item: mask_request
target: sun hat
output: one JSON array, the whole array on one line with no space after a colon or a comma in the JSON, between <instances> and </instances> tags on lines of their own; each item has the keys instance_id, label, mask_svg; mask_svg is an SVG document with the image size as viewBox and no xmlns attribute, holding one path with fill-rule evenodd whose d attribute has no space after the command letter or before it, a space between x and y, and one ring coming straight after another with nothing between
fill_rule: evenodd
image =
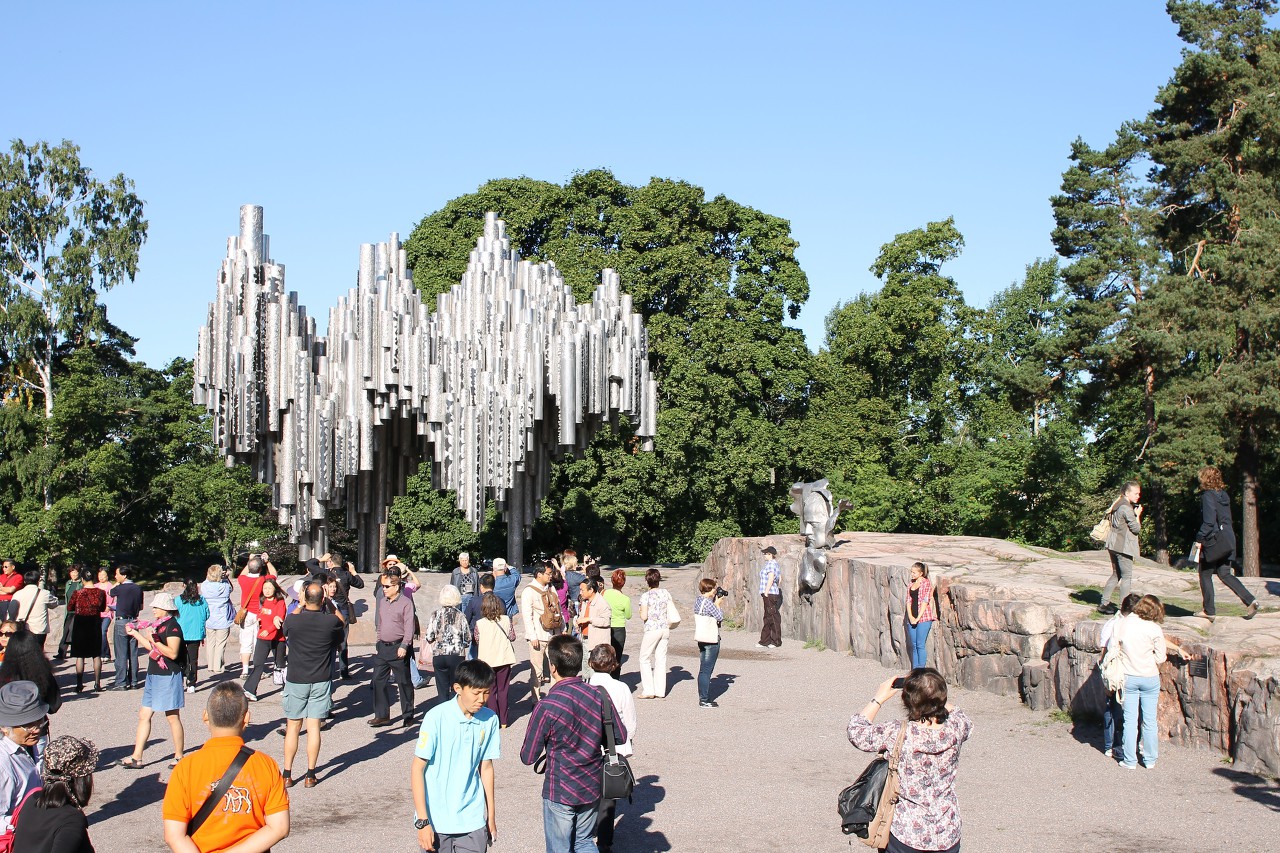
<instances>
[{"instance_id":1,"label":"sun hat","mask_svg":"<svg viewBox=\"0 0 1280 853\"><path fill-rule=\"evenodd\" d=\"M0 687L0 726L24 726L48 716L49 706L42 699L38 686L32 681L12 681Z\"/></svg>"},{"instance_id":2,"label":"sun hat","mask_svg":"<svg viewBox=\"0 0 1280 853\"><path fill-rule=\"evenodd\" d=\"M167 611L177 611L178 609L176 602L172 594L167 592L159 592L154 597L151 605L153 608L160 609Z\"/></svg>"},{"instance_id":3,"label":"sun hat","mask_svg":"<svg viewBox=\"0 0 1280 853\"><path fill-rule=\"evenodd\" d=\"M393 554L388 554L386 558L381 562L381 566L384 568L393 563L400 564L401 562L397 555Z\"/></svg>"}]
</instances>

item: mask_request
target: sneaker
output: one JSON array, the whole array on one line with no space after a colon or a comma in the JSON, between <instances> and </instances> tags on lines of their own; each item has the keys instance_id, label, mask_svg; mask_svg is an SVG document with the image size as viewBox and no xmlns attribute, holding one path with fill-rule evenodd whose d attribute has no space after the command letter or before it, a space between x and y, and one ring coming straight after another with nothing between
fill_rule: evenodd
<instances>
[{"instance_id":1,"label":"sneaker","mask_svg":"<svg viewBox=\"0 0 1280 853\"><path fill-rule=\"evenodd\" d=\"M1127 770L1136 770L1137 766L1137 763L1131 764L1125 763L1122 761L1117 765L1121 768Z\"/></svg>"},{"instance_id":2,"label":"sneaker","mask_svg":"<svg viewBox=\"0 0 1280 853\"><path fill-rule=\"evenodd\" d=\"M1256 600L1247 606L1246 612L1243 618L1247 620L1250 620L1255 617L1258 612L1258 605Z\"/></svg>"},{"instance_id":3,"label":"sneaker","mask_svg":"<svg viewBox=\"0 0 1280 853\"><path fill-rule=\"evenodd\" d=\"M762 643L757 643L756 646L758 648L768 648L771 646L768 646Z\"/></svg>"},{"instance_id":4,"label":"sneaker","mask_svg":"<svg viewBox=\"0 0 1280 853\"><path fill-rule=\"evenodd\" d=\"M718 704L713 701L700 701L698 706L705 708L717 708Z\"/></svg>"},{"instance_id":5,"label":"sneaker","mask_svg":"<svg viewBox=\"0 0 1280 853\"><path fill-rule=\"evenodd\" d=\"M196 692L196 687L193 685L188 685L185 689L186 694L192 694Z\"/></svg>"},{"instance_id":6,"label":"sneaker","mask_svg":"<svg viewBox=\"0 0 1280 853\"><path fill-rule=\"evenodd\" d=\"M780 644L772 644L767 647L769 648L780 648Z\"/></svg>"},{"instance_id":7,"label":"sneaker","mask_svg":"<svg viewBox=\"0 0 1280 853\"><path fill-rule=\"evenodd\" d=\"M247 690L243 691L245 697L251 702L255 702L259 701L259 697L252 693Z\"/></svg>"}]
</instances>

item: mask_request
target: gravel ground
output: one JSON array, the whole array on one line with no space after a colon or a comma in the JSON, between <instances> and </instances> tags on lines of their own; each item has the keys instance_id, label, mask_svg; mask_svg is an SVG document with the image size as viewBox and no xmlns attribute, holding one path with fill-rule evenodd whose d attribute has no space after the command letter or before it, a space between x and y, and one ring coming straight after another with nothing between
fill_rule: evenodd
<instances>
[{"instance_id":1,"label":"gravel ground","mask_svg":"<svg viewBox=\"0 0 1280 853\"><path fill-rule=\"evenodd\" d=\"M698 663L690 624L673 632L669 660L673 684L666 700L638 700L639 730L632 766L640 780L634 803L620 805L615 849L620 853L741 851L844 851L866 849L839 834L835 797L871 759L848 744L844 731L849 715L862 706L889 672L875 663L788 642L780 650L758 650L754 634L727 632L714 679L719 709L698 708L694 679ZM958 783L966 850L993 853L1104 851L1276 851L1280 788L1270 781L1234 771L1213 752L1162 744L1158 770L1123 771L1100 753L1098 727L1071 725L1027 709L1012 698L958 691L952 701L975 719L975 733L964 749ZM353 649L353 679L337 689L339 721L324 733L319 786L291 789L293 833L275 851L415 849L408 776L415 730L369 728L368 649ZM160 807L171 749L166 725L158 721L141 772L111 767L98 773L89 813L92 837L99 852L163 850ZM542 848L540 778L518 760L529 709L526 669L520 664L511 690L516 719L504 734L497 778L499 833L494 849L535 853ZM104 763L129 755L141 692L70 693L71 669L58 669L69 699L53 720L53 732L89 735L103 751ZM280 692L266 678L264 700L252 706L251 744L282 760ZM204 682L182 712L192 750L208 736L200 717L211 681ZM639 692L635 658L625 661L623 679ZM638 653L638 618L628 639L628 655ZM435 693L424 689L417 696L420 714Z\"/></svg>"}]
</instances>

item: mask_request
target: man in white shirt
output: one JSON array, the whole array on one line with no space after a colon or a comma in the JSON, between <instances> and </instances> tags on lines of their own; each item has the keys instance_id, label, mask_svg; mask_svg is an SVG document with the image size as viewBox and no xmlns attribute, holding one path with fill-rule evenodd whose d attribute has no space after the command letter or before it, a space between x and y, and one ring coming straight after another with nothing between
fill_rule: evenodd
<instances>
[{"instance_id":1,"label":"man in white shirt","mask_svg":"<svg viewBox=\"0 0 1280 853\"><path fill-rule=\"evenodd\" d=\"M616 753L621 756L633 755L632 743L635 737L637 722L635 702L629 688L611 675L617 663L615 650L608 644L600 644L591 651L588 665L591 671L589 682L592 686L604 686L620 716L627 733L627 740L616 745ZM616 800L603 800L596 830L599 853L611 853L616 813Z\"/></svg>"},{"instance_id":2,"label":"man in white shirt","mask_svg":"<svg viewBox=\"0 0 1280 853\"><path fill-rule=\"evenodd\" d=\"M541 687L549 681L550 677L545 656L546 646L553 633L543 626L543 615L552 598L556 600L555 606L558 612L558 599L550 584L553 569L549 563L542 563L535 574L533 582L522 591L520 611L523 616L525 633L529 646L531 690L535 703L541 699ZM544 598L544 594L549 594L549 598Z\"/></svg>"},{"instance_id":3,"label":"man in white shirt","mask_svg":"<svg viewBox=\"0 0 1280 853\"><path fill-rule=\"evenodd\" d=\"M58 600L55 595L39 584L39 573L33 570L24 573L24 586L14 594L11 603L11 618L26 623L28 630L38 638L42 648L49 632L49 610L58 607Z\"/></svg>"}]
</instances>

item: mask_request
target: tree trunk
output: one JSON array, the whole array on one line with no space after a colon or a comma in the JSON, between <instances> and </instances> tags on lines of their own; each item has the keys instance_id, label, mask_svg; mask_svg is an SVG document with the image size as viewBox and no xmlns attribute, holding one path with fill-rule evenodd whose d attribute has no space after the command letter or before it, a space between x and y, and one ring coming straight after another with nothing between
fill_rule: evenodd
<instances>
[{"instance_id":1,"label":"tree trunk","mask_svg":"<svg viewBox=\"0 0 1280 853\"><path fill-rule=\"evenodd\" d=\"M1155 549L1155 561L1162 565L1170 565L1166 503L1163 482L1153 478L1147 491L1150 515L1153 520L1153 542ZM1155 396L1156 372L1153 364L1144 354L1143 361L1144 387L1144 416L1146 433L1143 452L1156 440L1157 422Z\"/></svg>"},{"instance_id":2,"label":"tree trunk","mask_svg":"<svg viewBox=\"0 0 1280 853\"><path fill-rule=\"evenodd\" d=\"M1260 565L1260 543L1258 517L1259 474L1256 430L1250 425L1243 428L1237 460L1243 483L1242 494L1242 519L1241 534L1243 575L1247 577L1257 577L1261 576Z\"/></svg>"},{"instance_id":3,"label":"tree trunk","mask_svg":"<svg viewBox=\"0 0 1280 853\"><path fill-rule=\"evenodd\" d=\"M37 371L40 376L44 399L45 417L43 444L46 449L50 446L50 439L49 430L54 408L53 367L53 358L52 335L48 353L48 359L42 367L37 367ZM50 480L46 479L43 491L44 510L49 511L52 507L52 489Z\"/></svg>"}]
</instances>

